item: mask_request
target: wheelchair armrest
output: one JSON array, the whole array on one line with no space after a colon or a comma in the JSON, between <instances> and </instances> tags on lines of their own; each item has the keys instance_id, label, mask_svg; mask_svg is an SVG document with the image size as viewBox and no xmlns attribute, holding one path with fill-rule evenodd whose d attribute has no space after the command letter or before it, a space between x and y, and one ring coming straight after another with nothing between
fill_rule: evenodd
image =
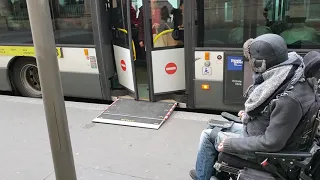
<instances>
[{"instance_id":1,"label":"wheelchair armrest","mask_svg":"<svg viewBox=\"0 0 320 180\"><path fill-rule=\"evenodd\" d=\"M226 112L222 112L221 115L222 117L230 121L233 121L237 123L242 123L241 119L238 117L232 114Z\"/></svg>"},{"instance_id":2,"label":"wheelchair armrest","mask_svg":"<svg viewBox=\"0 0 320 180\"><path fill-rule=\"evenodd\" d=\"M281 152L282 151L273 153L265 152L255 152L256 156L261 157L271 158L288 159L296 159L307 158L312 157L312 154L308 152L294 151L285 151Z\"/></svg>"}]
</instances>

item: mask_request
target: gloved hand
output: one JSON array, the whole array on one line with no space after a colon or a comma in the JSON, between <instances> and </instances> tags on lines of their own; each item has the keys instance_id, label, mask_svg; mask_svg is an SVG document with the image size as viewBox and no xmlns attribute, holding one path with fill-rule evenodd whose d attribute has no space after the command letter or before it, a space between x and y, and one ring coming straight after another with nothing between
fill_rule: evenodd
<instances>
[{"instance_id":1,"label":"gloved hand","mask_svg":"<svg viewBox=\"0 0 320 180\"><path fill-rule=\"evenodd\" d=\"M243 115L244 117L245 111L244 110L240 110L238 113L239 118L242 119Z\"/></svg>"},{"instance_id":2,"label":"gloved hand","mask_svg":"<svg viewBox=\"0 0 320 180\"><path fill-rule=\"evenodd\" d=\"M238 115L241 121L244 122L244 119L247 115L245 111L244 110L240 110L238 113Z\"/></svg>"}]
</instances>

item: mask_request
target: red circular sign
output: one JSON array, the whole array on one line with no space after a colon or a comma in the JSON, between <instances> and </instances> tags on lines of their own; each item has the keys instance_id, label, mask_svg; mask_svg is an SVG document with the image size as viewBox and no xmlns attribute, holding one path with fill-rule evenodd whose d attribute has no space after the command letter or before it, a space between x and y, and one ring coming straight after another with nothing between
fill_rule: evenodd
<instances>
[{"instance_id":1,"label":"red circular sign","mask_svg":"<svg viewBox=\"0 0 320 180\"><path fill-rule=\"evenodd\" d=\"M126 71L126 64L124 60L121 60L121 67L123 71Z\"/></svg>"},{"instance_id":2,"label":"red circular sign","mask_svg":"<svg viewBox=\"0 0 320 180\"><path fill-rule=\"evenodd\" d=\"M174 74L177 70L177 68L176 64L171 62L172 63L168 63L165 68L166 73L170 75Z\"/></svg>"}]
</instances>

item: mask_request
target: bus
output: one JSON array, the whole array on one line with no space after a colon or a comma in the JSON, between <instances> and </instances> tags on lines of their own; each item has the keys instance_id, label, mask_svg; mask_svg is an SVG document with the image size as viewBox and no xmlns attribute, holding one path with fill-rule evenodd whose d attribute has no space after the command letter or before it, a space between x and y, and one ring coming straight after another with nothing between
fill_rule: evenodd
<instances>
[{"instance_id":1,"label":"bus","mask_svg":"<svg viewBox=\"0 0 320 180\"><path fill-rule=\"evenodd\" d=\"M82 98L108 100L113 101L117 98L130 98L140 101L173 101L179 103L180 107L192 109L202 109L228 111L237 111L243 108L244 99L243 95L248 87L252 82L252 75L248 62L243 55L242 46L247 39L268 33L278 34L284 38L290 51L295 51L303 55L311 50L320 48L320 0L190 0L186 1L176 0L48 0L50 4L50 11L54 34L64 96ZM0 0L0 91L13 91L27 97L41 98L41 90L27 9L26 0Z\"/></svg>"}]
</instances>

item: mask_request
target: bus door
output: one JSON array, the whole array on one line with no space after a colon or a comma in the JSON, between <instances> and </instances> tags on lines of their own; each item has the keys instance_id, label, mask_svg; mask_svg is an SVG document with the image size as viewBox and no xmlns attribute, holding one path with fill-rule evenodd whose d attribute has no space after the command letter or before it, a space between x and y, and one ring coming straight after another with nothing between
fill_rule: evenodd
<instances>
[{"instance_id":1,"label":"bus door","mask_svg":"<svg viewBox=\"0 0 320 180\"><path fill-rule=\"evenodd\" d=\"M142 10L148 13L143 13L144 25L144 44L146 52L147 67L149 82L149 96L151 101L157 101L163 99L170 99L167 97L176 97L173 96L185 91L185 61L184 56L183 33L183 4L179 4L178 0L143 0L143 6Z\"/></svg>"},{"instance_id":2,"label":"bus door","mask_svg":"<svg viewBox=\"0 0 320 180\"><path fill-rule=\"evenodd\" d=\"M132 0L111 0L110 5L111 19L110 17L112 31L113 43L113 48L116 68L118 80L121 85L125 87L128 91L132 93L132 94L137 101L138 98L138 92L136 82L136 75L134 66L134 62L136 58L136 50L135 45L132 39L131 15L130 10L131 6L130 1Z\"/></svg>"}]
</instances>

